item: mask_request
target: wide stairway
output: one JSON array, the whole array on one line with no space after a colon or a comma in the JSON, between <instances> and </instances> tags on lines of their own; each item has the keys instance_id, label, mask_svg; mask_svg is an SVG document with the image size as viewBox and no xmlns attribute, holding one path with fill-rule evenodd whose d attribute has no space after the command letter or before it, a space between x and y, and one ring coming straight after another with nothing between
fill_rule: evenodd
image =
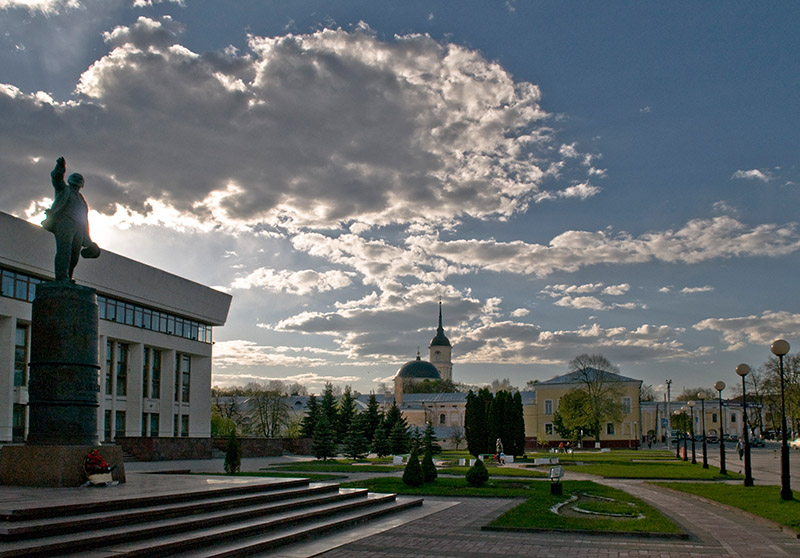
<instances>
[{"instance_id":1,"label":"wide stairway","mask_svg":"<svg viewBox=\"0 0 800 558\"><path fill-rule=\"evenodd\" d=\"M132 490L125 486L104 488L60 489L69 491L61 502L53 501L53 491L38 492L44 501L0 509L0 558L31 556L79 556L83 558L164 556L219 557L245 556L300 541L334 530L347 528L384 515L421 505L423 499L370 493L363 489L344 489L332 483L311 483L306 479L246 479L239 477L194 477L187 475L158 475L175 478L172 489Z\"/></svg>"}]
</instances>

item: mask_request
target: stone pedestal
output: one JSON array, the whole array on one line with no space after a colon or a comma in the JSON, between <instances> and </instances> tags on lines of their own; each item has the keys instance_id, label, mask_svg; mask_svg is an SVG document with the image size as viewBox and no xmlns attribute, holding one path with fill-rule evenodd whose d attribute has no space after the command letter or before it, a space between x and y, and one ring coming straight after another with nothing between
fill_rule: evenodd
<instances>
[{"instance_id":1,"label":"stone pedestal","mask_svg":"<svg viewBox=\"0 0 800 558\"><path fill-rule=\"evenodd\" d=\"M97 415L99 387L98 378L98 310L95 289L62 282L39 284L32 309L32 324L29 391L29 430L26 445L98 445Z\"/></svg>"},{"instance_id":2,"label":"stone pedestal","mask_svg":"<svg viewBox=\"0 0 800 558\"><path fill-rule=\"evenodd\" d=\"M25 446L5 446L0 453L0 485L44 487L79 487L88 481L83 469L84 457L95 448L112 468L112 480L125 483L125 474L122 448L115 446L107 446L99 447L95 445L82 446L62 445L27 445Z\"/></svg>"},{"instance_id":3,"label":"stone pedestal","mask_svg":"<svg viewBox=\"0 0 800 558\"><path fill-rule=\"evenodd\" d=\"M126 481L121 447L99 447L97 417L99 388L98 375L98 309L95 289L64 282L38 284L32 308L31 347L29 393L29 431L25 446L6 446L0 453L0 484L29 486L68 487L81 486L86 480L83 468L84 457L93 449L97 449L110 465L115 466L113 480Z\"/></svg>"}]
</instances>

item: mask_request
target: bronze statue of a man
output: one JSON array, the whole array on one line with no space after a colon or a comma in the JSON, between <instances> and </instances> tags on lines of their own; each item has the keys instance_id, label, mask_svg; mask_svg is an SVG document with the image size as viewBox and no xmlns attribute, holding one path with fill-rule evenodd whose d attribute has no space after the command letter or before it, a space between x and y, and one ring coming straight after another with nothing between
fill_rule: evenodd
<instances>
[{"instance_id":1,"label":"bronze statue of a man","mask_svg":"<svg viewBox=\"0 0 800 558\"><path fill-rule=\"evenodd\" d=\"M81 255L85 258L97 258L100 254L100 248L90 238L88 222L88 205L80 191L84 184L83 176L77 173L71 174L65 184L64 179L66 166L64 157L59 157L51 174L52 183L55 190L55 202L46 212L46 218L41 226L54 234L56 239L55 276L56 281L72 281L73 272Z\"/></svg>"}]
</instances>

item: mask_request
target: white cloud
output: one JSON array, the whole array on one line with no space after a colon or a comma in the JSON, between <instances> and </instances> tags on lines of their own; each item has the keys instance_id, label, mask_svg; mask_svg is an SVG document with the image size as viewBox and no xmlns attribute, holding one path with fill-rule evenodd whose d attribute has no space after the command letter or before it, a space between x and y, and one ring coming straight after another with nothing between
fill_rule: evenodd
<instances>
[{"instance_id":1,"label":"white cloud","mask_svg":"<svg viewBox=\"0 0 800 558\"><path fill-rule=\"evenodd\" d=\"M514 310L509 314L513 317L523 317L530 314L530 310L525 308L518 308Z\"/></svg>"},{"instance_id":2,"label":"white cloud","mask_svg":"<svg viewBox=\"0 0 800 558\"><path fill-rule=\"evenodd\" d=\"M285 292L290 294L307 295L316 292L324 292L343 288L349 286L352 282L351 278L354 273L347 273L336 270L321 272L309 269L300 271L278 270L267 268L260 268L245 276L236 278L231 285L230 289L262 289L273 292Z\"/></svg>"},{"instance_id":3,"label":"white cloud","mask_svg":"<svg viewBox=\"0 0 800 558\"><path fill-rule=\"evenodd\" d=\"M614 296L618 296L622 295L626 293L630 290L630 286L627 282L622 284L608 286L603 289L603 294Z\"/></svg>"},{"instance_id":4,"label":"white cloud","mask_svg":"<svg viewBox=\"0 0 800 558\"><path fill-rule=\"evenodd\" d=\"M709 286L703 286L701 287L686 287L682 288L680 292L683 294L693 294L700 293L713 292L715 287Z\"/></svg>"},{"instance_id":5,"label":"white cloud","mask_svg":"<svg viewBox=\"0 0 800 558\"><path fill-rule=\"evenodd\" d=\"M800 314L783 311L775 311L767 310L758 315L729 318L709 318L696 323L693 327L698 330L720 331L724 340L728 345L727 349L732 351L740 349L749 344L755 344L767 346L776 339L790 337L800 329Z\"/></svg>"},{"instance_id":6,"label":"white cloud","mask_svg":"<svg viewBox=\"0 0 800 558\"><path fill-rule=\"evenodd\" d=\"M768 170L764 171L757 169L752 169L750 170L738 170L734 172L731 178L736 179L757 180L763 182L769 182L773 177L772 173Z\"/></svg>"},{"instance_id":7,"label":"white cloud","mask_svg":"<svg viewBox=\"0 0 800 558\"><path fill-rule=\"evenodd\" d=\"M214 364L215 368L240 367L265 367L280 366L303 367L315 367L329 364L329 358L344 355L333 351L326 351L311 347L265 346L247 340L216 341L214 348Z\"/></svg>"},{"instance_id":8,"label":"white cloud","mask_svg":"<svg viewBox=\"0 0 800 558\"><path fill-rule=\"evenodd\" d=\"M31 12L40 12L44 14L54 14L66 9L78 9L82 8L81 2L77 0L0 0L0 10L7 10L13 8L17 8L26 9Z\"/></svg>"}]
</instances>

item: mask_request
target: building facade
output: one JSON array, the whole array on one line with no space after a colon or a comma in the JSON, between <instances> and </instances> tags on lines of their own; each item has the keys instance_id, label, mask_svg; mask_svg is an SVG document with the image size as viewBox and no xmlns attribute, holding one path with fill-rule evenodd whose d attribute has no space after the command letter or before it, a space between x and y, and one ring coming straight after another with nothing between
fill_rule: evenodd
<instances>
[{"instance_id":1,"label":"building facade","mask_svg":"<svg viewBox=\"0 0 800 558\"><path fill-rule=\"evenodd\" d=\"M97 412L98 435L102 441L111 442L118 436L210 437L212 329L225 324L232 296L104 250L99 259L81 261L74 272L77 283L96 289L99 313L99 404ZM0 211L0 274L2 278L0 299L0 443L23 442L27 433L28 417L28 370L31 330L31 307L37 284L52 280L55 245L52 234L37 226Z\"/></svg>"}]
</instances>

